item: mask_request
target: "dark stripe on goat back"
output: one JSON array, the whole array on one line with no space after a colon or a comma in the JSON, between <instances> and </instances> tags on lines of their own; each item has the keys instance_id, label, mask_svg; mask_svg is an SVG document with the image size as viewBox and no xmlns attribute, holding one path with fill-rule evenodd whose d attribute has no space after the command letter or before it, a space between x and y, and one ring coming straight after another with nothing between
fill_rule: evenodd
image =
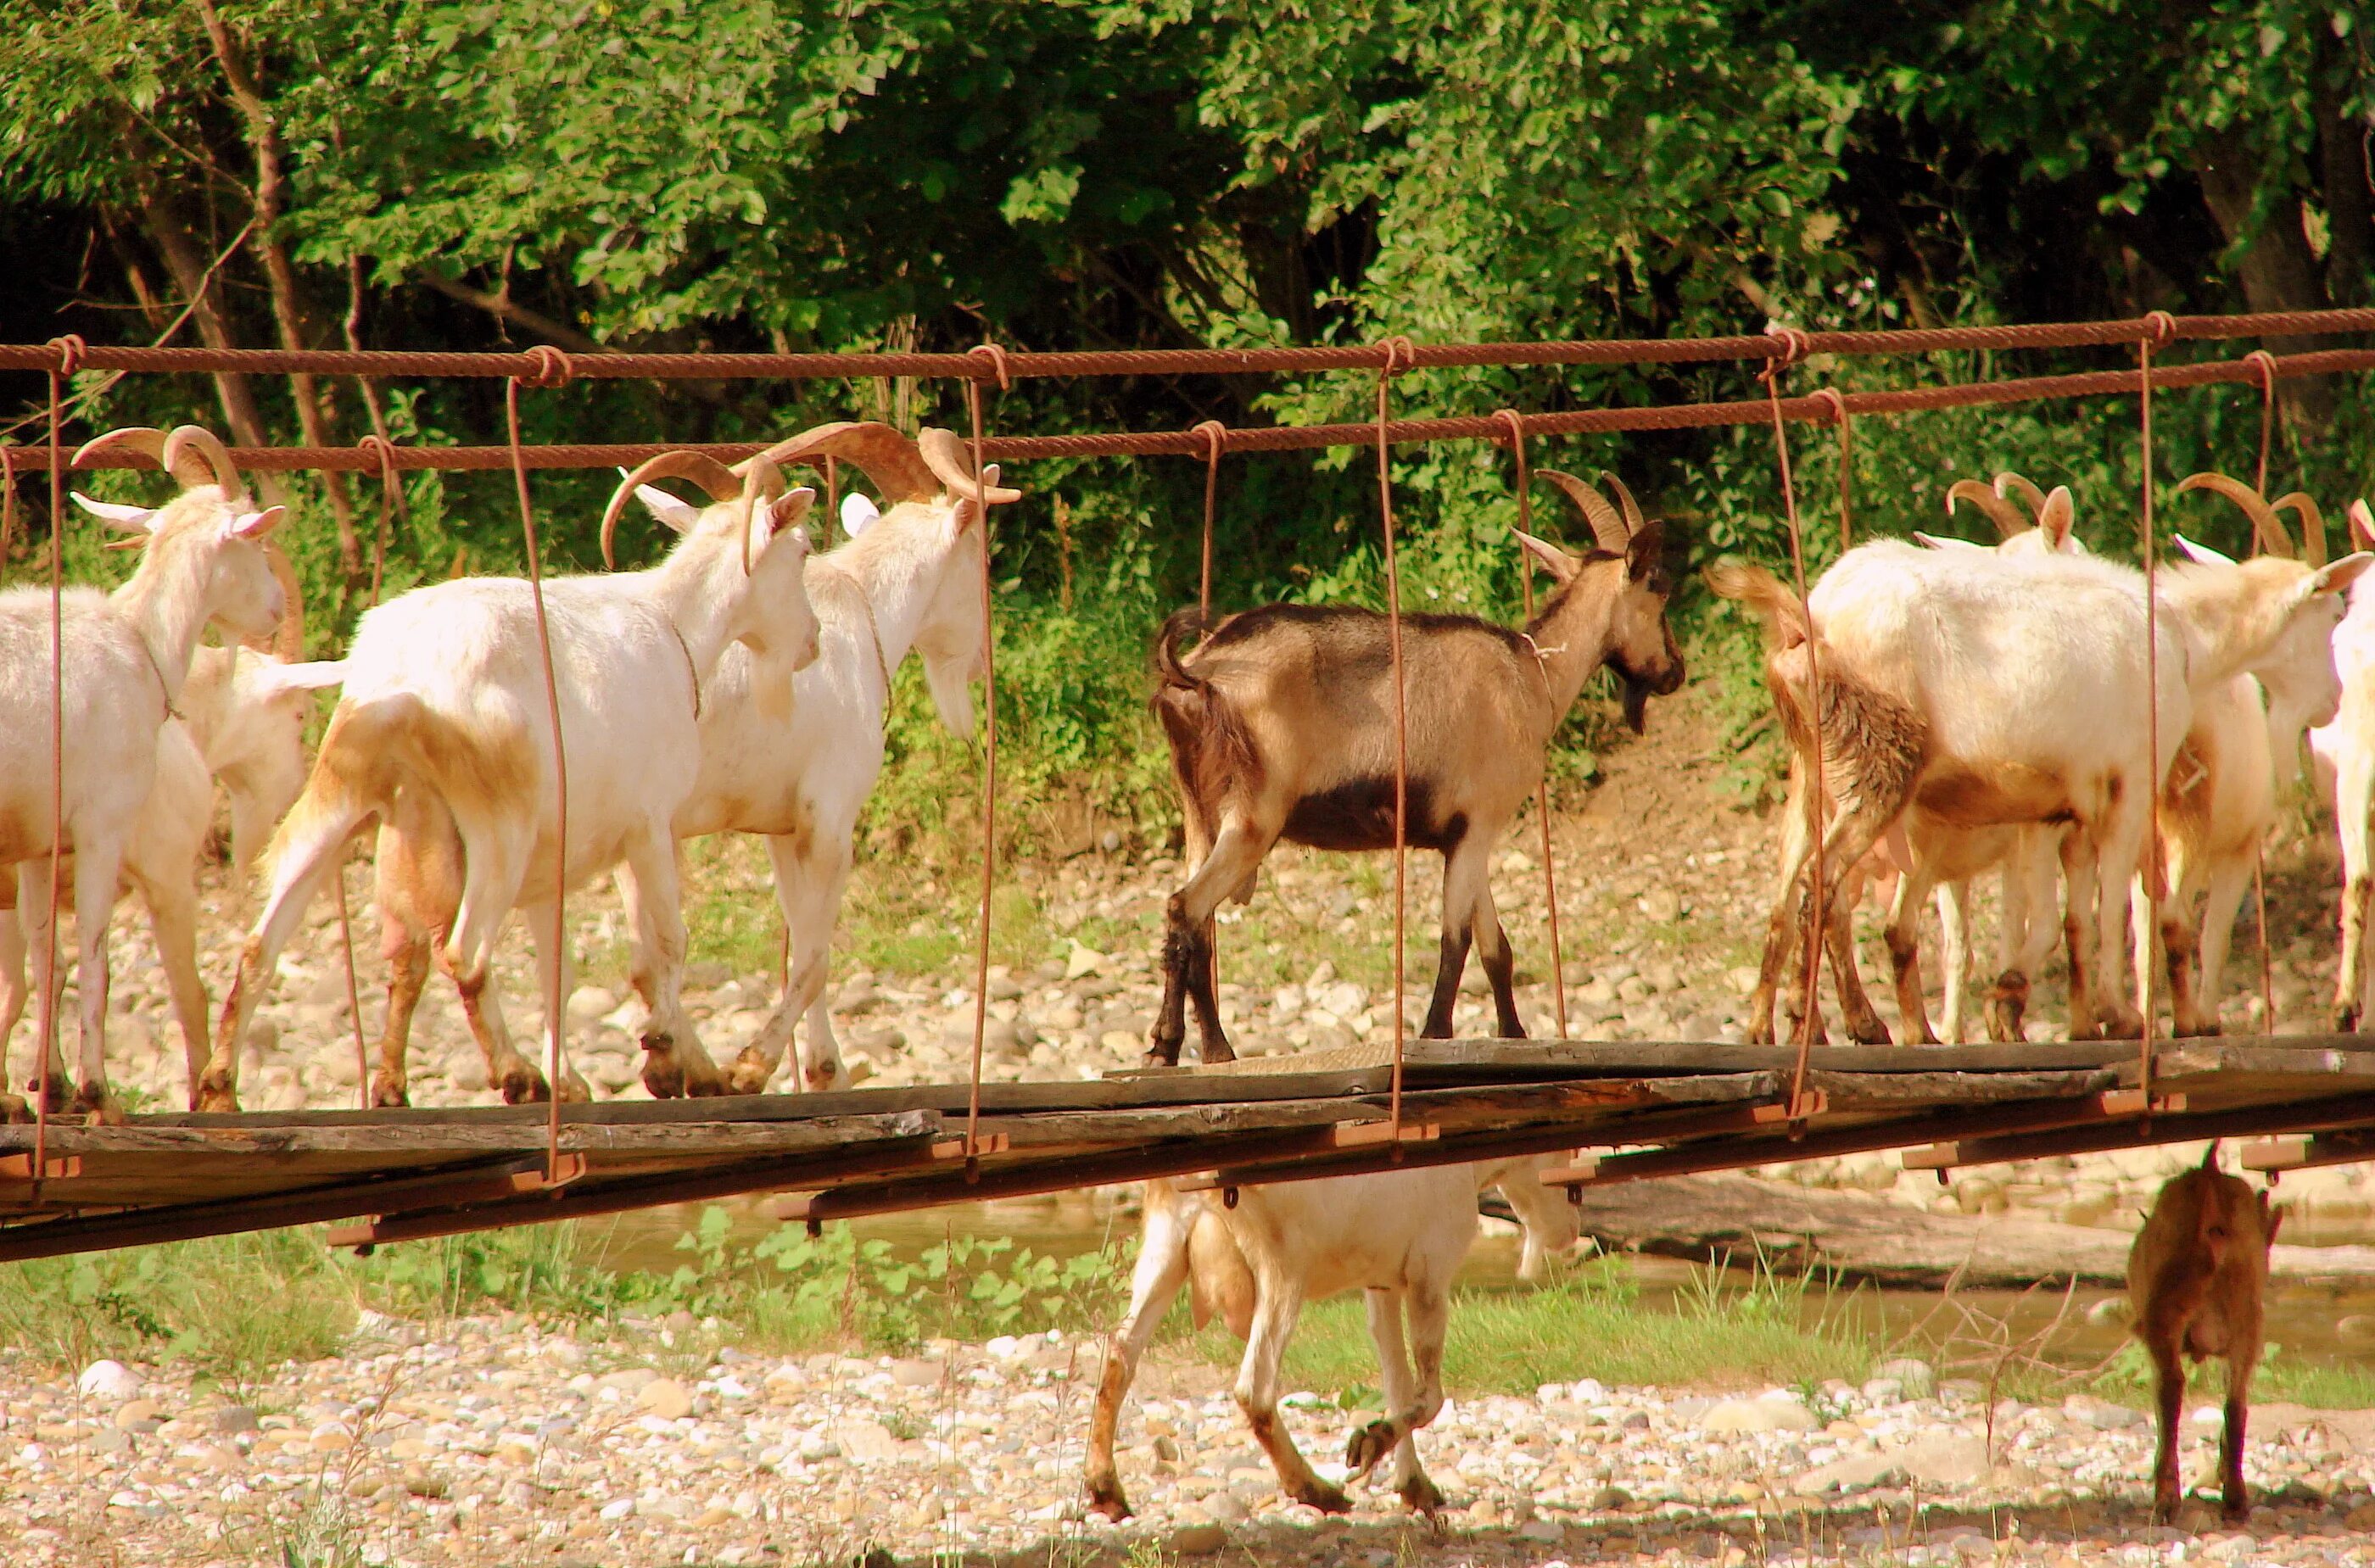
<instances>
[{"instance_id":1,"label":"dark stripe on goat back","mask_svg":"<svg viewBox=\"0 0 2375 1568\"><path fill-rule=\"evenodd\" d=\"M1290 842L1329 851L1365 851L1393 847L1394 778L1389 773L1349 780L1302 796L1291 809L1282 836ZM1465 813L1454 811L1447 819L1439 819L1429 781L1414 775L1406 782L1406 841L1412 847L1447 852L1466 837L1469 823Z\"/></svg>"},{"instance_id":2,"label":"dark stripe on goat back","mask_svg":"<svg viewBox=\"0 0 2375 1568\"><path fill-rule=\"evenodd\" d=\"M1192 667L1220 654L1251 654L1259 652L1254 643L1296 633L1317 646L1319 662L1363 674L1390 659L1388 618L1381 612L1357 607L1279 603L1258 607L1229 617L1186 662ZM1512 654L1531 653L1523 633L1474 616L1406 611L1401 618L1406 646L1412 641L1476 635L1491 639Z\"/></svg>"}]
</instances>

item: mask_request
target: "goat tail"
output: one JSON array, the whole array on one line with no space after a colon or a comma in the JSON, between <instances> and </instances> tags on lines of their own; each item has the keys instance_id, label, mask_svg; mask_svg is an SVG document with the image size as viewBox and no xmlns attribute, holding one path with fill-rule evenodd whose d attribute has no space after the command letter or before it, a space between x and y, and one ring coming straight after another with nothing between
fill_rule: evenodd
<instances>
[{"instance_id":1,"label":"goat tail","mask_svg":"<svg viewBox=\"0 0 2375 1568\"><path fill-rule=\"evenodd\" d=\"M1207 611L1196 607L1180 608L1166 619L1158 631L1153 648L1154 667L1160 685L1164 689L1178 688L1202 691L1208 684L1181 663L1180 645L1191 636L1202 636L1212 625Z\"/></svg>"},{"instance_id":2,"label":"goat tail","mask_svg":"<svg viewBox=\"0 0 2375 1568\"><path fill-rule=\"evenodd\" d=\"M1769 643L1785 649L1805 641L1806 628L1803 609L1794 593L1766 568L1727 558L1704 568L1703 577L1710 590L1720 597L1748 604L1764 620Z\"/></svg>"}]
</instances>

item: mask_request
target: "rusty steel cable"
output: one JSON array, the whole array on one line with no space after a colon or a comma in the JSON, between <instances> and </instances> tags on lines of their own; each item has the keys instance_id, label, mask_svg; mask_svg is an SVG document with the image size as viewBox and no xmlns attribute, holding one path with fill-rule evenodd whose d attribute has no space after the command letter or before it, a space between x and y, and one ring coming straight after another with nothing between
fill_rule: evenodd
<instances>
[{"instance_id":1,"label":"rusty steel cable","mask_svg":"<svg viewBox=\"0 0 2375 1568\"><path fill-rule=\"evenodd\" d=\"M1806 900L1804 1009L1798 1026L1789 1110L1793 1120L1802 1107L1812 1043L1822 1026L1820 1008L1820 965L1826 927L1826 791L1822 738L1822 673L1804 561L1803 542L1785 423L1780 415L1779 381L1789 366L1805 358L1806 334L1783 326L1773 330L1789 351L1761 371L1770 408L1796 594L1807 631L1808 694L1814 743L1810 749L1804 814L1810 835Z\"/></svg>"},{"instance_id":2,"label":"rusty steel cable","mask_svg":"<svg viewBox=\"0 0 2375 1568\"><path fill-rule=\"evenodd\" d=\"M1394 788L1393 837L1394 861L1394 916L1392 925L1392 994L1390 998L1392 1055L1389 1102L1389 1129L1397 1149L1401 1136L1403 1083L1406 892L1407 889L1407 695L1388 436L1389 391L1400 354L1406 365L1413 357L1408 338L1395 337L1385 340L1385 361L1377 377L1375 436L1387 605L1390 678L1393 685Z\"/></svg>"},{"instance_id":3,"label":"rusty steel cable","mask_svg":"<svg viewBox=\"0 0 2375 1568\"><path fill-rule=\"evenodd\" d=\"M1554 859L1546 768L1537 782L1536 801L1542 844L1555 1020L1559 1039L1568 1039L1568 1018L1564 979L1563 954ZM1514 478L1519 533L1531 536L1530 476L1526 449L1522 417L1513 408L1497 410L1493 419L1507 425L1515 470ZM1534 613L1531 556L1521 540L1518 552L1522 611L1530 631ZM1553 713L1551 722L1554 732L1561 715Z\"/></svg>"},{"instance_id":4,"label":"rusty steel cable","mask_svg":"<svg viewBox=\"0 0 2375 1568\"><path fill-rule=\"evenodd\" d=\"M1859 418L2084 396L2134 396L2140 391L2137 371L2112 371L1912 388L1779 399L1781 417L1791 422L1834 423L1841 411ZM1770 399L1601 408L1520 415L1523 430L1533 437L1769 424ZM986 438L986 461L1162 455L1204 456L1210 444L1190 430ZM524 448L519 457L532 470L629 466L668 451L689 450L734 463L765 449L762 442L555 443ZM1374 420L1362 423L1235 428L1226 431L1226 448L1235 454L1372 446L1377 439ZM381 459L351 446L300 446L231 448L232 458L244 472L374 471ZM391 457L398 471L509 471L514 465L510 446L397 447ZM1491 416L1389 420L1386 436L1393 445L1462 439L1502 441L1507 426ZM2168 390L2254 382L2252 366L2235 359L2155 369L2155 387ZM2375 370L2375 350L2344 349L2275 357L2280 379ZM99 454L93 466L148 468L154 461L124 452ZM15 448L26 468L53 466L59 459L53 447Z\"/></svg>"},{"instance_id":5,"label":"rusty steel cable","mask_svg":"<svg viewBox=\"0 0 2375 1568\"><path fill-rule=\"evenodd\" d=\"M1199 607L1202 633L1209 635L1211 595L1217 483L1220 463L1229 431L1218 419L1208 419L1194 426L1189 433L1202 437L1207 444L1199 559Z\"/></svg>"},{"instance_id":6,"label":"rusty steel cable","mask_svg":"<svg viewBox=\"0 0 2375 1568\"><path fill-rule=\"evenodd\" d=\"M1852 548L1851 506L1851 481L1853 451L1852 420L1843 395L1835 388L1825 386L1811 395L1812 398L1827 406L1837 432L1837 477L1840 550L1842 554Z\"/></svg>"},{"instance_id":7,"label":"rusty steel cable","mask_svg":"<svg viewBox=\"0 0 2375 1568\"><path fill-rule=\"evenodd\" d=\"M977 1172L982 1067L986 1025L996 856L997 730L990 519L987 483L980 379L972 379L965 385L975 481L975 525L981 530L980 607L982 618L983 746L983 872L977 944L973 1029L964 1147L969 1177ZM972 352L995 364L1001 389L1008 383L1005 351L996 344L982 344Z\"/></svg>"},{"instance_id":8,"label":"rusty steel cable","mask_svg":"<svg viewBox=\"0 0 2375 1568\"><path fill-rule=\"evenodd\" d=\"M65 465L50 464L51 524L48 557L48 603L51 641L51 808L46 906L47 934L42 968L35 1111L35 1146L31 1172L31 1191L37 1202L47 1173L47 1141L53 1058L59 1048L58 988L60 881L65 831L63 803L63 535L65 524ZM52 452L62 450L64 390L79 365L85 346L79 336L65 335L49 343L54 360L47 369L48 428ZM84 975L84 987L94 984L94 976Z\"/></svg>"},{"instance_id":9,"label":"rusty steel cable","mask_svg":"<svg viewBox=\"0 0 2375 1568\"><path fill-rule=\"evenodd\" d=\"M2262 1004L2262 1032L2275 1033L2276 1018L2273 989L2273 966L2264 873L2264 841L2254 844L2253 886ZM2276 358L2266 349L2254 349L2242 358L2255 371L2261 395L2260 435L2254 485L2255 492L2264 497L2267 486L2276 400ZM2253 528L2254 553L2259 546L2259 529Z\"/></svg>"},{"instance_id":10,"label":"rusty steel cable","mask_svg":"<svg viewBox=\"0 0 2375 1568\"><path fill-rule=\"evenodd\" d=\"M652 380L833 379L885 376L967 380L1106 376L1260 373L1482 366L1671 364L1774 360L1785 352L1769 336L1731 335L1692 338L1567 340L1413 345L1405 337L1366 346L1000 353L995 360L971 352L644 354L611 352L579 356L573 374L586 379ZM2172 317L2164 312L2120 321L1802 333L1806 353L1864 356L1975 349L2067 348L2124 345L2170 322L2168 341L2299 336L2375 331L2375 309L2336 310ZM536 385L550 346L540 345L520 353L331 349L248 349L115 346L89 349L82 363L91 369L163 372L303 373L373 377L525 378ZM0 370L43 371L55 356L45 345L0 345Z\"/></svg>"},{"instance_id":11,"label":"rusty steel cable","mask_svg":"<svg viewBox=\"0 0 2375 1568\"><path fill-rule=\"evenodd\" d=\"M0 444L0 577L5 577L17 530L18 508L16 463L18 448Z\"/></svg>"},{"instance_id":12,"label":"rusty steel cable","mask_svg":"<svg viewBox=\"0 0 2375 1568\"><path fill-rule=\"evenodd\" d=\"M2149 314L2146 330L2137 338L2140 434L2140 548L2142 556L2147 686L2146 737L2152 769L2147 796L2149 849L2155 875L2146 879L2145 891L2149 902L2166 895L2168 867L2161 830L2156 526L2154 517L2152 400L2152 355L2155 346L2173 340L2175 327L2166 312ZM2147 938L2140 993L2139 1082L2143 1117L2149 1121L2152 1106L2153 1046L2156 994L2155 969ZM2109 959L2097 959L2097 970L2109 968ZM2072 1034L2076 1035L2079 1020L2072 1020Z\"/></svg>"},{"instance_id":13,"label":"rusty steel cable","mask_svg":"<svg viewBox=\"0 0 2375 1568\"><path fill-rule=\"evenodd\" d=\"M506 426L513 452L516 498L522 524L525 555L539 650L555 771L554 893L550 937L552 946L547 996L547 1181L557 1185L561 1179L560 1136L565 1020L562 979L568 968L564 895L567 883L568 771L543 585L539 543L519 434L519 394L523 383L545 388L567 384L573 369L567 356L557 349L538 345L534 372L514 376L505 383Z\"/></svg>"}]
</instances>

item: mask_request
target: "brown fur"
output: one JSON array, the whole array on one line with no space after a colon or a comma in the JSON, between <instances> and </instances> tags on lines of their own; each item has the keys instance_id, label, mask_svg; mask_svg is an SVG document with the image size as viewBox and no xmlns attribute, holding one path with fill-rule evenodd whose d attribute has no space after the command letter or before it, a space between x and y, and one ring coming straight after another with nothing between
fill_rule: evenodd
<instances>
[{"instance_id":1,"label":"brown fur","mask_svg":"<svg viewBox=\"0 0 2375 1568\"><path fill-rule=\"evenodd\" d=\"M2201 1165L2165 1183L2131 1250L2127 1273L2135 1332L2154 1362L2160 1432L2154 1473L2156 1508L2164 1515L2174 1513L2180 1497L2177 1451L2185 1383L2184 1362L2224 1357L2228 1370L2221 1458L2223 1512L2230 1521L2247 1518L2251 1508L2242 1472L2250 1379L2263 1349L2263 1304L2270 1252L2283 1212L2270 1208L2266 1194L2217 1169L2215 1143Z\"/></svg>"},{"instance_id":2,"label":"brown fur","mask_svg":"<svg viewBox=\"0 0 2375 1568\"><path fill-rule=\"evenodd\" d=\"M1386 617L1357 607L1272 604L1224 618L1188 654L1180 646L1209 622L1188 608L1168 617L1155 643L1153 710L1169 741L1194 876L1170 902L1164 953L1165 993L1150 1042L1150 1061L1176 1063L1192 1003L1206 1062L1231 1059L1213 986L1212 916L1220 902L1250 896L1262 859L1280 838L1327 850L1377 851L1395 847L1395 767L1391 634ZM1401 618L1406 758L1402 843L1445 855L1443 946L1424 1034L1448 1037L1459 982L1471 942L1481 949L1503 1036L1523 1035L1514 1000L1514 964L1490 900L1488 856L1504 825L1537 786L1549 738L1591 673L1606 663L1627 682L1628 706L1679 688L1684 669L1662 615L1671 586L1660 560L1663 535L1654 524L1634 534L1628 554L1597 550L1580 558L1538 548L1559 584L1524 632L1471 617L1413 614Z\"/></svg>"}]
</instances>

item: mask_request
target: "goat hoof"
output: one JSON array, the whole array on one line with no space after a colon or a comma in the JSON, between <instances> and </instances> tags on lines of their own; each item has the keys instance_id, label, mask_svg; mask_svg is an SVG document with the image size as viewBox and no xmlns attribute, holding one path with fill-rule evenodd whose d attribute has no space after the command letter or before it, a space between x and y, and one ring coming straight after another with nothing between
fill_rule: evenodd
<instances>
[{"instance_id":1,"label":"goat hoof","mask_svg":"<svg viewBox=\"0 0 2375 1568\"><path fill-rule=\"evenodd\" d=\"M1357 1480L1364 1478L1391 1452L1397 1440L1395 1430L1389 1421L1381 1420L1373 1421L1354 1430L1348 1440L1345 1459L1349 1480Z\"/></svg>"},{"instance_id":2,"label":"goat hoof","mask_svg":"<svg viewBox=\"0 0 2375 1568\"><path fill-rule=\"evenodd\" d=\"M218 1071L210 1070L202 1076L192 1095L192 1109L196 1112L213 1114L237 1114L240 1109L235 1091L227 1076Z\"/></svg>"},{"instance_id":3,"label":"goat hoof","mask_svg":"<svg viewBox=\"0 0 2375 1568\"><path fill-rule=\"evenodd\" d=\"M1158 1043L1151 1044L1140 1059L1140 1066L1147 1067L1165 1067L1177 1066L1178 1047L1175 1044L1167 1052Z\"/></svg>"},{"instance_id":4,"label":"goat hoof","mask_svg":"<svg viewBox=\"0 0 2375 1568\"><path fill-rule=\"evenodd\" d=\"M1321 1482L1315 1481L1306 1487L1289 1489L1289 1493L1295 1502L1331 1515L1351 1513L1352 1501L1342 1491Z\"/></svg>"},{"instance_id":5,"label":"goat hoof","mask_svg":"<svg viewBox=\"0 0 2375 1568\"><path fill-rule=\"evenodd\" d=\"M812 1092L821 1092L844 1091L852 1087L848 1071L845 1065L836 1058L829 1063L820 1064L808 1069L804 1079L808 1088Z\"/></svg>"},{"instance_id":6,"label":"goat hoof","mask_svg":"<svg viewBox=\"0 0 2375 1568\"><path fill-rule=\"evenodd\" d=\"M78 1089L71 1108L72 1114L84 1116L90 1126L118 1126L126 1125L128 1119L120 1103L108 1091L104 1084L85 1084Z\"/></svg>"},{"instance_id":7,"label":"goat hoof","mask_svg":"<svg viewBox=\"0 0 2375 1568\"><path fill-rule=\"evenodd\" d=\"M2345 1034L2358 1033L2358 1012L2355 1006L2342 1006L2335 1008L2333 1015L2333 1032Z\"/></svg>"},{"instance_id":8,"label":"goat hoof","mask_svg":"<svg viewBox=\"0 0 2375 1568\"><path fill-rule=\"evenodd\" d=\"M1411 1510L1434 1520L1442 1513L1446 1499L1439 1488L1422 1473L1414 1475L1397 1489L1398 1494Z\"/></svg>"},{"instance_id":9,"label":"goat hoof","mask_svg":"<svg viewBox=\"0 0 2375 1568\"><path fill-rule=\"evenodd\" d=\"M773 1076L773 1066L754 1051L745 1049L738 1056L728 1076L730 1092L742 1095L765 1093L768 1083Z\"/></svg>"},{"instance_id":10,"label":"goat hoof","mask_svg":"<svg viewBox=\"0 0 2375 1568\"><path fill-rule=\"evenodd\" d=\"M371 1102L373 1109L389 1109L407 1108L409 1104L408 1085L405 1079L380 1075L373 1078Z\"/></svg>"},{"instance_id":11,"label":"goat hoof","mask_svg":"<svg viewBox=\"0 0 2375 1568\"><path fill-rule=\"evenodd\" d=\"M1086 1510L1091 1514L1115 1523L1122 1522L1133 1516L1133 1513L1118 1487L1108 1489L1091 1489Z\"/></svg>"},{"instance_id":12,"label":"goat hoof","mask_svg":"<svg viewBox=\"0 0 2375 1568\"><path fill-rule=\"evenodd\" d=\"M543 1102L550 1096L549 1087L540 1073L524 1064L520 1064L504 1070L500 1080L500 1090L504 1103L513 1105Z\"/></svg>"},{"instance_id":13,"label":"goat hoof","mask_svg":"<svg viewBox=\"0 0 2375 1568\"><path fill-rule=\"evenodd\" d=\"M22 1097L13 1094L0 1093L0 1124L16 1125L33 1122L35 1118L30 1102Z\"/></svg>"},{"instance_id":14,"label":"goat hoof","mask_svg":"<svg viewBox=\"0 0 2375 1568\"><path fill-rule=\"evenodd\" d=\"M2247 1522L2251 1513L2251 1506L2247 1497L2238 1502L2222 1502L2221 1516L2224 1521L2230 1524L2241 1524Z\"/></svg>"},{"instance_id":15,"label":"goat hoof","mask_svg":"<svg viewBox=\"0 0 2375 1568\"><path fill-rule=\"evenodd\" d=\"M593 1091L589 1082L573 1068L567 1073L559 1097L563 1103L586 1103L593 1100Z\"/></svg>"},{"instance_id":16,"label":"goat hoof","mask_svg":"<svg viewBox=\"0 0 2375 1568\"><path fill-rule=\"evenodd\" d=\"M1203 1043L1199 1048L1199 1060L1201 1065L1214 1065L1231 1062L1236 1059L1235 1053L1225 1040L1215 1040Z\"/></svg>"},{"instance_id":17,"label":"goat hoof","mask_svg":"<svg viewBox=\"0 0 2375 1568\"><path fill-rule=\"evenodd\" d=\"M655 1099L672 1099L685 1097L684 1078L680 1067L671 1054L651 1051L647 1048L642 1080L648 1093Z\"/></svg>"}]
</instances>

